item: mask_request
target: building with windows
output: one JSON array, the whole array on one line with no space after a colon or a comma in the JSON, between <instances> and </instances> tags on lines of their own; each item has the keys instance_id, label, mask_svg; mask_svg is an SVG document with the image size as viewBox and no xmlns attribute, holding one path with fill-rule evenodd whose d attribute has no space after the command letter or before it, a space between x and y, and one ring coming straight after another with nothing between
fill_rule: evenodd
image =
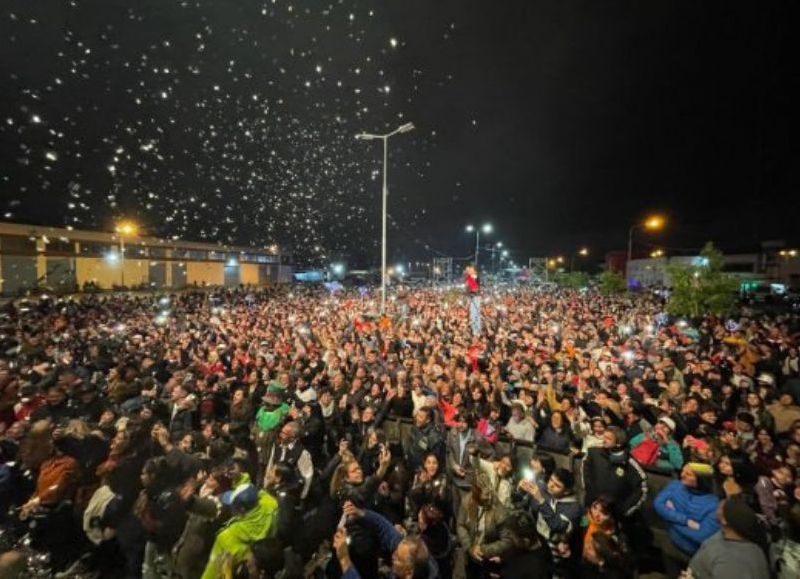
<instances>
[{"instance_id":1,"label":"building with windows","mask_svg":"<svg viewBox=\"0 0 800 579\"><path fill-rule=\"evenodd\" d=\"M291 256L282 254L277 246L262 248L229 246L141 236L127 236L123 239L115 233L35 226L0 222L0 294L7 296L17 296L36 288L57 292L72 292L91 284L103 290L118 287L149 289L180 289L191 286L237 286L241 284L257 286L290 282L293 270Z\"/></svg>"},{"instance_id":2,"label":"building with windows","mask_svg":"<svg viewBox=\"0 0 800 579\"><path fill-rule=\"evenodd\" d=\"M743 284L748 283L773 282L791 288L800 288L800 258L796 250L788 250L782 247L774 247L768 243L764 243L760 252L724 254L723 271L739 278ZM667 287L671 285L668 266L672 264L693 265L703 265L701 256L660 256L642 259L634 259L627 263L627 279L629 287Z\"/></svg>"}]
</instances>

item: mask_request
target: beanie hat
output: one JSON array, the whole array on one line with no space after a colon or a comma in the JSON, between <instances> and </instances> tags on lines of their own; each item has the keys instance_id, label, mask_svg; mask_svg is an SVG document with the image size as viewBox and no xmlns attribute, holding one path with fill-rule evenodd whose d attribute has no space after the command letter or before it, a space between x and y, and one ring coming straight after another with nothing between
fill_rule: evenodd
<instances>
[{"instance_id":1,"label":"beanie hat","mask_svg":"<svg viewBox=\"0 0 800 579\"><path fill-rule=\"evenodd\" d=\"M723 506L723 515L727 526L746 539L761 546L765 544L765 535L763 530L754 511L745 501L741 496L735 496L726 500Z\"/></svg>"}]
</instances>

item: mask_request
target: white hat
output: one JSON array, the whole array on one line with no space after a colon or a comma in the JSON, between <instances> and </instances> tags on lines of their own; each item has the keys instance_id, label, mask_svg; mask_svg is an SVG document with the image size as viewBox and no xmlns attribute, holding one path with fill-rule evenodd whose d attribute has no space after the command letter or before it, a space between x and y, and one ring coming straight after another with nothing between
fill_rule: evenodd
<instances>
[{"instance_id":1,"label":"white hat","mask_svg":"<svg viewBox=\"0 0 800 579\"><path fill-rule=\"evenodd\" d=\"M658 422L660 422L666 425L670 430L670 431L674 432L676 428L676 425L673 419L667 416L666 416L659 418Z\"/></svg>"}]
</instances>

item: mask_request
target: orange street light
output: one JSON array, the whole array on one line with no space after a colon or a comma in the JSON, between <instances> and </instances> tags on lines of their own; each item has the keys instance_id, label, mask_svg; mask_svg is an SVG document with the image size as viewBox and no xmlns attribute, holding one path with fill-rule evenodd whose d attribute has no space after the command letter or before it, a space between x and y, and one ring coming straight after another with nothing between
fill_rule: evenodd
<instances>
[{"instance_id":1,"label":"orange street light","mask_svg":"<svg viewBox=\"0 0 800 579\"><path fill-rule=\"evenodd\" d=\"M124 287L125 283L124 277L125 255L125 236L136 236L138 233L138 225L130 220L124 220L115 225L115 232L119 235L120 245L121 281L121 286Z\"/></svg>"},{"instance_id":2,"label":"orange street light","mask_svg":"<svg viewBox=\"0 0 800 579\"><path fill-rule=\"evenodd\" d=\"M666 223L666 219L660 215L652 215L643 222L634 224L630 227L629 231L628 250L627 261L630 262L632 258L633 233L636 228L641 227L650 231L656 231L662 229Z\"/></svg>"}]
</instances>

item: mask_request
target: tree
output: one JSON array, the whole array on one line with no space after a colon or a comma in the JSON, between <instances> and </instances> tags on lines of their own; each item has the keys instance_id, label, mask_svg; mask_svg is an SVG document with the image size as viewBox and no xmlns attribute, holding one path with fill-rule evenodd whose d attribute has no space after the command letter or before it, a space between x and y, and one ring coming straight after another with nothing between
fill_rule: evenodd
<instances>
[{"instance_id":1,"label":"tree","mask_svg":"<svg viewBox=\"0 0 800 579\"><path fill-rule=\"evenodd\" d=\"M584 272L578 272L562 273L564 272L555 274L554 278L554 282L560 286L575 289L580 289L589 285L589 275Z\"/></svg>"},{"instance_id":2,"label":"tree","mask_svg":"<svg viewBox=\"0 0 800 579\"><path fill-rule=\"evenodd\" d=\"M621 293L626 290L626 282L623 276L617 272L605 271L600 274L598 279L599 285L599 290L602 294L607 296Z\"/></svg>"},{"instance_id":3,"label":"tree","mask_svg":"<svg viewBox=\"0 0 800 579\"><path fill-rule=\"evenodd\" d=\"M667 269L670 277L672 290L667 307L668 312L674 315L691 317L695 318L708 313L719 315L727 314L733 307L736 301L737 280L723 271L724 258L722 253L709 242L704 246L699 258L691 264L670 264Z\"/></svg>"}]
</instances>

